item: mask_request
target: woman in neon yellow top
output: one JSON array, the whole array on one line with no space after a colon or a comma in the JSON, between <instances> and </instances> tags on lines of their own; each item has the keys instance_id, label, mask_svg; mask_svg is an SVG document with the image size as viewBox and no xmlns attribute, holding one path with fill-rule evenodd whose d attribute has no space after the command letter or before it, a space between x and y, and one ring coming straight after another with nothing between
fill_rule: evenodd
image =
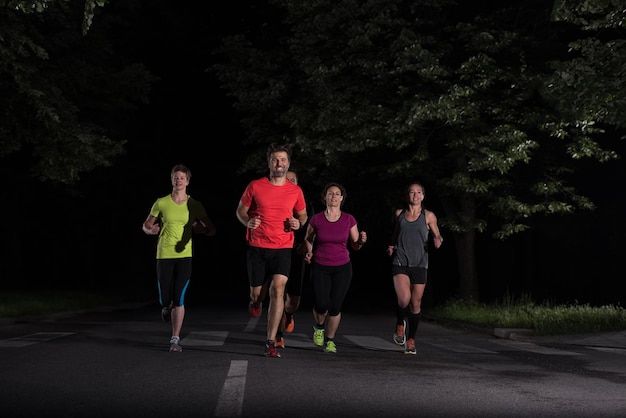
<instances>
[{"instance_id":1,"label":"woman in neon yellow top","mask_svg":"<svg viewBox=\"0 0 626 418\"><path fill-rule=\"evenodd\" d=\"M184 299L191 275L192 269L192 237L194 233L215 236L216 230L213 223L209 218L202 204L187 194L187 189L191 176L190 170L182 164L177 164L171 171L172 193L157 199L152 206L149 214L142 226L144 233L151 235L159 235L156 253L156 264L159 301L162 307L162 320L171 321L172 333L170 341L170 352L181 352L180 335L185 314Z\"/></svg>"}]
</instances>

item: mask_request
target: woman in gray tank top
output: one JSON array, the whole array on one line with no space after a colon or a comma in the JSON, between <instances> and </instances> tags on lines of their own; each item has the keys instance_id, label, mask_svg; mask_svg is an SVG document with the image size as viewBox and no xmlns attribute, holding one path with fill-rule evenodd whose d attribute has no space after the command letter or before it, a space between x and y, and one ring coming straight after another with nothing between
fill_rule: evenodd
<instances>
[{"instance_id":1,"label":"woman in gray tank top","mask_svg":"<svg viewBox=\"0 0 626 418\"><path fill-rule=\"evenodd\" d=\"M435 248L439 248L443 241L437 223L437 218L434 212L423 208L422 203L425 196L425 191L422 183L414 182L407 187L407 207L396 210L394 218L395 222L391 243L386 252L391 256L394 287L397 298L396 314L397 318L393 339L396 344L405 346L405 354L416 354L415 338L421 315L421 302L427 281L428 259L428 236L432 233Z\"/></svg>"}]
</instances>

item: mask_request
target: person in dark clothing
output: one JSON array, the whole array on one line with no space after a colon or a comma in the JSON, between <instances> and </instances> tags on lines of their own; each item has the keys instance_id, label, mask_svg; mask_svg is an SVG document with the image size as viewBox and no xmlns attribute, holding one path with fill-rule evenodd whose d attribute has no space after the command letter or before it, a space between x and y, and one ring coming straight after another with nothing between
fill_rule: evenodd
<instances>
[{"instance_id":1,"label":"person in dark clothing","mask_svg":"<svg viewBox=\"0 0 626 418\"><path fill-rule=\"evenodd\" d=\"M292 333L295 328L295 320L294 315L300 305L304 281L305 277L309 274L309 266L305 261L306 246L304 240L308 222L298 230L294 231L294 242L289 279L286 284L285 293L284 313L278 330L275 343L276 347L285 348L284 333ZM286 175L287 179L298 186L298 177L295 171L289 170ZM307 214L313 214L314 212L310 203L307 203ZM264 284L264 288L268 287Z\"/></svg>"}]
</instances>

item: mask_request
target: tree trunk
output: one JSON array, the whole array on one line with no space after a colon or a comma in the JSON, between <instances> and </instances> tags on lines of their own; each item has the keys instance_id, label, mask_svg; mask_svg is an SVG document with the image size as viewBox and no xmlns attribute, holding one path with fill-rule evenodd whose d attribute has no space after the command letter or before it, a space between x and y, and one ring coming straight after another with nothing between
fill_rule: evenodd
<instances>
[{"instance_id":1,"label":"tree trunk","mask_svg":"<svg viewBox=\"0 0 626 418\"><path fill-rule=\"evenodd\" d=\"M459 233L454 234L455 240L455 246L457 255L459 274L459 296L464 299L470 299L479 300L479 295L475 253L475 229L467 232Z\"/></svg>"},{"instance_id":2,"label":"tree trunk","mask_svg":"<svg viewBox=\"0 0 626 418\"><path fill-rule=\"evenodd\" d=\"M451 199L441 199L447 213L457 213L457 218L463 221L465 231L460 231L454 232L454 236L456 255L458 263L459 283L458 296L465 299L470 299L479 300L479 293L476 262L476 232L475 225L476 203L474 197L468 194L466 194L457 200Z\"/></svg>"}]
</instances>

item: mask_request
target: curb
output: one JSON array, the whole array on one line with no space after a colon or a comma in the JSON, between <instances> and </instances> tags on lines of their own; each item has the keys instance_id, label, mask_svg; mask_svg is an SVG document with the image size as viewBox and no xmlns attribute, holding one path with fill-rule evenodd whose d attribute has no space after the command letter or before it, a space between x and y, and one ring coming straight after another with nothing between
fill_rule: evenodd
<instances>
[{"instance_id":1,"label":"curb","mask_svg":"<svg viewBox=\"0 0 626 418\"><path fill-rule=\"evenodd\" d=\"M534 335L533 329L515 328L494 328L493 333L494 336L501 338L515 340L521 340L525 339Z\"/></svg>"},{"instance_id":2,"label":"curb","mask_svg":"<svg viewBox=\"0 0 626 418\"><path fill-rule=\"evenodd\" d=\"M514 340L524 340L534 335L534 330L522 328L487 328L461 322L448 320L444 321L437 320L431 317L424 317L429 321L437 324L441 326L469 330L475 332L494 336L500 338Z\"/></svg>"}]
</instances>

